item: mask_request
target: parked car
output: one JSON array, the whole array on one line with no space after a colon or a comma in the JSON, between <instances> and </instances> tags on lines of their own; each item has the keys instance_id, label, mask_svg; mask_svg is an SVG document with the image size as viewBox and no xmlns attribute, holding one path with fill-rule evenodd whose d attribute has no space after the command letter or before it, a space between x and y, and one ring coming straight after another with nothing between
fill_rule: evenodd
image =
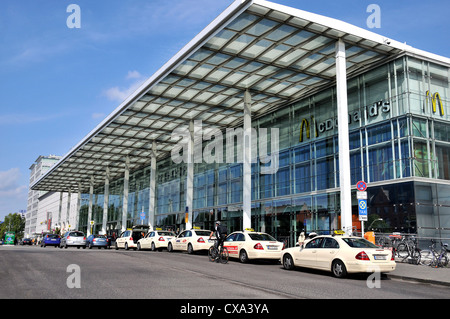
<instances>
[{"instance_id":1,"label":"parked car","mask_svg":"<svg viewBox=\"0 0 450 319\"><path fill-rule=\"evenodd\" d=\"M78 250L81 246L84 250L86 247L86 237L84 233L80 231L67 231L63 237L62 236L60 247L63 248L63 247L67 249L69 246L73 246L78 248Z\"/></svg>"},{"instance_id":2,"label":"parked car","mask_svg":"<svg viewBox=\"0 0 450 319\"><path fill-rule=\"evenodd\" d=\"M177 236L172 238L168 243L167 251L172 252L176 250L186 251L191 254L197 251L203 250L207 250L214 244L214 240L208 240L211 233L211 230L192 229L190 230L186 230L182 232Z\"/></svg>"},{"instance_id":3,"label":"parked car","mask_svg":"<svg viewBox=\"0 0 450 319\"><path fill-rule=\"evenodd\" d=\"M280 260L280 253L284 248L284 244L278 241L273 237L266 233L252 231L238 231L231 234L227 237L224 243L224 247L227 247L229 253L229 257L238 258L240 262L245 263L252 259L257 259Z\"/></svg>"},{"instance_id":4,"label":"parked car","mask_svg":"<svg viewBox=\"0 0 450 319\"><path fill-rule=\"evenodd\" d=\"M32 245L32 239L30 238L24 238L23 240L22 238L21 245Z\"/></svg>"},{"instance_id":5,"label":"parked car","mask_svg":"<svg viewBox=\"0 0 450 319\"><path fill-rule=\"evenodd\" d=\"M161 251L163 248L167 248L168 244L168 243L172 238L176 236L174 232L171 231L155 230L154 231L150 231L145 237L140 239L137 244L137 246L138 250L145 249L151 249L152 251L159 250Z\"/></svg>"},{"instance_id":6,"label":"parked car","mask_svg":"<svg viewBox=\"0 0 450 319\"><path fill-rule=\"evenodd\" d=\"M383 249L360 237L346 236L339 232L335 235L324 235L306 239L304 243L299 247L295 247L286 249L281 253L282 264L285 269L290 270L294 269L296 266L323 270L331 272L336 277L341 278L350 273L372 273L376 271L383 273L394 271L396 267L393 252Z\"/></svg>"},{"instance_id":7,"label":"parked car","mask_svg":"<svg viewBox=\"0 0 450 319\"><path fill-rule=\"evenodd\" d=\"M88 236L86 240L86 246L90 249L94 248L92 247L98 247L100 250L103 246L104 249L108 248L108 238L104 235L93 234L89 236Z\"/></svg>"},{"instance_id":8,"label":"parked car","mask_svg":"<svg viewBox=\"0 0 450 319\"><path fill-rule=\"evenodd\" d=\"M52 246L59 247L61 242L61 238L60 235L54 234L46 234L42 239L40 245L41 247Z\"/></svg>"},{"instance_id":9,"label":"parked car","mask_svg":"<svg viewBox=\"0 0 450 319\"><path fill-rule=\"evenodd\" d=\"M150 227L151 226L145 225L136 225L138 226L133 226L133 228L132 229L128 229L125 231L116 239L115 244L115 249L118 250L119 248L123 248L126 250L133 248L135 251L137 248L137 242L146 235Z\"/></svg>"}]
</instances>

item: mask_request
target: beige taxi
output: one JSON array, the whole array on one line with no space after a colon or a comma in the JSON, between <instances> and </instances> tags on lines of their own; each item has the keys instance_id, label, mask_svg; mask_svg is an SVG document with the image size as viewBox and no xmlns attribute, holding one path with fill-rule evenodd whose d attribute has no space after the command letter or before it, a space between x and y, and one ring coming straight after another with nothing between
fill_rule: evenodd
<instances>
[{"instance_id":1,"label":"beige taxi","mask_svg":"<svg viewBox=\"0 0 450 319\"><path fill-rule=\"evenodd\" d=\"M120 236L116 239L115 244L115 249L118 250L119 248L123 248L126 250L131 249L129 248L136 250L138 241L145 236L149 229L149 225L136 225L131 228L126 230L120 234Z\"/></svg>"},{"instance_id":2,"label":"beige taxi","mask_svg":"<svg viewBox=\"0 0 450 319\"><path fill-rule=\"evenodd\" d=\"M361 237L346 236L343 232L336 232L336 235L324 235L306 239L304 243L300 246L286 249L281 253L281 259L283 267L288 270L293 270L296 266L301 267L318 269L332 272L335 277L341 278L350 273L375 273L373 272L385 273L395 271L396 265L393 254L390 250L385 250Z\"/></svg>"},{"instance_id":3,"label":"beige taxi","mask_svg":"<svg viewBox=\"0 0 450 319\"><path fill-rule=\"evenodd\" d=\"M159 250L160 252L163 248L167 248L169 242L172 238L176 237L175 233L171 231L165 231L161 229L157 229L149 232L145 237L140 239L137 243L137 250L147 249L151 249L153 251Z\"/></svg>"},{"instance_id":4,"label":"beige taxi","mask_svg":"<svg viewBox=\"0 0 450 319\"><path fill-rule=\"evenodd\" d=\"M278 241L273 237L266 233L252 231L254 229L249 229L244 231L237 231L230 234L226 239L223 246L226 247L231 258L238 258L240 262L245 263L252 259L257 259L280 260L280 254L284 247L283 243Z\"/></svg>"},{"instance_id":5,"label":"beige taxi","mask_svg":"<svg viewBox=\"0 0 450 319\"><path fill-rule=\"evenodd\" d=\"M166 249L170 252L177 251L186 251L191 254L197 251L204 250L208 250L214 243L213 239L209 239L211 232L210 230L194 229L182 231L178 236L171 238Z\"/></svg>"}]
</instances>

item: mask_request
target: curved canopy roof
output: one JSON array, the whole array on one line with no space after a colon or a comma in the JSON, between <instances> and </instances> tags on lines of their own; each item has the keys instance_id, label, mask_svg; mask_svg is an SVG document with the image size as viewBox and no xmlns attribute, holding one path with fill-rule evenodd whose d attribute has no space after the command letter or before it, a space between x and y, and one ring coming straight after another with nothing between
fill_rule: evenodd
<instances>
[{"instance_id":1,"label":"curved canopy roof","mask_svg":"<svg viewBox=\"0 0 450 319\"><path fill-rule=\"evenodd\" d=\"M335 44L340 37L346 44L347 76L351 76L404 53L415 54L443 63L450 63L449 59L430 54L341 21L261 0L236 0L230 6L127 99L67 154L48 172L32 184L32 189L55 191L77 190L80 182L84 190L92 177L95 185L104 185L106 166L110 171L110 179L118 178L124 175L125 156L129 157L131 171L149 165L152 154L152 146L155 141L158 159L167 157L175 142L171 140L171 134L174 129L186 126L192 120L202 120L203 127L232 128L242 124L244 103L242 98L246 89L252 94L252 116L257 117L269 111L277 109L335 83Z\"/></svg>"}]
</instances>

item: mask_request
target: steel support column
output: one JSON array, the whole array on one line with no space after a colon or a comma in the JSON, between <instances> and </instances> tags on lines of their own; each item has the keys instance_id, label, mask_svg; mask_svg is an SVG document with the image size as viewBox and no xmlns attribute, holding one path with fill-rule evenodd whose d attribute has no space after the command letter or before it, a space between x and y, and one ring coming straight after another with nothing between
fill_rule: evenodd
<instances>
[{"instance_id":1,"label":"steel support column","mask_svg":"<svg viewBox=\"0 0 450 319\"><path fill-rule=\"evenodd\" d=\"M244 95L244 112L243 135L243 229L251 228L251 160L252 140L251 131L252 127L251 114L251 96L247 89Z\"/></svg>"},{"instance_id":2,"label":"steel support column","mask_svg":"<svg viewBox=\"0 0 450 319\"><path fill-rule=\"evenodd\" d=\"M156 192L156 176L157 160L156 162L157 155L156 142L153 142L152 147L151 165L150 170L150 183L149 204L148 221L150 228L152 231L155 224L155 210L156 204L155 206Z\"/></svg>"},{"instance_id":3,"label":"steel support column","mask_svg":"<svg viewBox=\"0 0 450 319\"><path fill-rule=\"evenodd\" d=\"M189 125L189 131L190 135L189 137L187 151L188 149L187 166L187 170L186 193L186 207L185 214L186 229L191 229L192 225L193 197L193 191L194 169L194 124L192 120Z\"/></svg>"},{"instance_id":4,"label":"steel support column","mask_svg":"<svg viewBox=\"0 0 450 319\"><path fill-rule=\"evenodd\" d=\"M106 234L107 230L108 209L109 203L109 187L110 175L110 171L109 167L106 168L105 177L104 196L103 210L102 229L102 234Z\"/></svg>"},{"instance_id":5,"label":"steel support column","mask_svg":"<svg viewBox=\"0 0 450 319\"><path fill-rule=\"evenodd\" d=\"M343 230L350 235L352 232L352 208L351 189L350 166L349 141L348 112L347 81L345 44L341 38L336 44L336 86L338 122L339 161L340 200L341 212L341 225Z\"/></svg>"},{"instance_id":6,"label":"steel support column","mask_svg":"<svg viewBox=\"0 0 450 319\"><path fill-rule=\"evenodd\" d=\"M94 178L95 177L91 176L90 187L89 200L88 213L88 217L87 224L88 222L87 229L87 235L88 237L91 233L91 224L93 208L93 200L94 182Z\"/></svg>"},{"instance_id":7,"label":"steel support column","mask_svg":"<svg viewBox=\"0 0 450 319\"><path fill-rule=\"evenodd\" d=\"M123 196L122 217L122 224L121 228L122 232L126 230L127 228L128 205L129 185L129 170L130 160L128 156L127 155L125 163L124 184Z\"/></svg>"}]
</instances>

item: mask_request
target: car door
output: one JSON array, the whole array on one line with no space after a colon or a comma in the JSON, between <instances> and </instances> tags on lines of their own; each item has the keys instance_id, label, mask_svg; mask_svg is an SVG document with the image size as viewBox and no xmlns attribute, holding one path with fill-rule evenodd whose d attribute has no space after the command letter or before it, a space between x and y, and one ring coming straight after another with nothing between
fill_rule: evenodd
<instances>
[{"instance_id":1,"label":"car door","mask_svg":"<svg viewBox=\"0 0 450 319\"><path fill-rule=\"evenodd\" d=\"M239 247L238 243L237 238L239 234L238 233L234 233L230 235L229 235L224 242L224 247L226 247L229 253L229 256L232 257L238 258Z\"/></svg>"},{"instance_id":2,"label":"car door","mask_svg":"<svg viewBox=\"0 0 450 319\"><path fill-rule=\"evenodd\" d=\"M123 248L125 247L125 243L129 236L130 231L126 231L122 233L120 237L116 240L117 244L117 245L119 248Z\"/></svg>"},{"instance_id":3,"label":"car door","mask_svg":"<svg viewBox=\"0 0 450 319\"><path fill-rule=\"evenodd\" d=\"M327 237L323 239L323 240L320 247L317 251L316 258L317 267L326 270L330 270L331 268L331 264L337 254L339 250L339 245L337 241L333 238L329 237Z\"/></svg>"},{"instance_id":4,"label":"car door","mask_svg":"<svg viewBox=\"0 0 450 319\"><path fill-rule=\"evenodd\" d=\"M181 232L175 239L174 237L173 244L173 248L176 250L181 250L182 245L182 241L184 241L186 240L185 235L186 237L186 231Z\"/></svg>"},{"instance_id":5,"label":"car door","mask_svg":"<svg viewBox=\"0 0 450 319\"><path fill-rule=\"evenodd\" d=\"M148 233L141 242L141 248L147 249L151 248L151 244L155 236L155 232L153 230L152 232Z\"/></svg>"},{"instance_id":6,"label":"car door","mask_svg":"<svg viewBox=\"0 0 450 319\"><path fill-rule=\"evenodd\" d=\"M192 231L188 230L184 232L186 233L185 234L184 238L181 242L181 247L180 245L181 250L187 250L188 245L191 241L193 237Z\"/></svg>"},{"instance_id":7,"label":"car door","mask_svg":"<svg viewBox=\"0 0 450 319\"><path fill-rule=\"evenodd\" d=\"M317 253L323 238L319 237L320 238L315 238L308 242L303 246L299 248L296 254L294 254L294 264L300 266L305 267L316 268Z\"/></svg>"}]
</instances>

